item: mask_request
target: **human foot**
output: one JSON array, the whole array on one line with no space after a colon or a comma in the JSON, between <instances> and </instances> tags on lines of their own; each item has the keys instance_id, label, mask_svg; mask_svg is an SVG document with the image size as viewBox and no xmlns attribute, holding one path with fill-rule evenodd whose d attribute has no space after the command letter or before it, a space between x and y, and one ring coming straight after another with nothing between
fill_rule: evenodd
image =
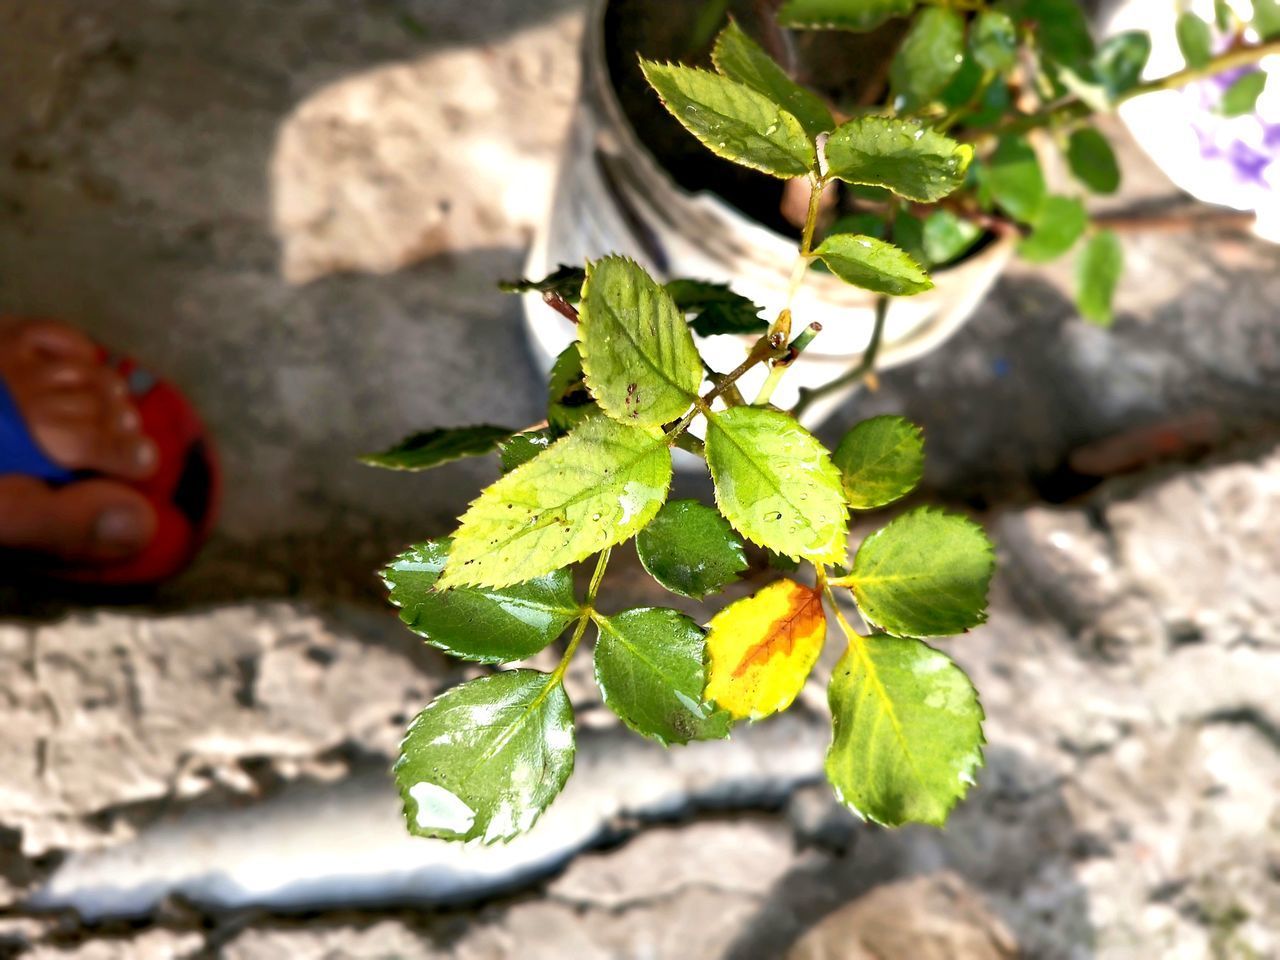
<instances>
[{"instance_id":1,"label":"human foot","mask_svg":"<svg viewBox=\"0 0 1280 960\"><path fill-rule=\"evenodd\" d=\"M102 363L98 346L73 328L52 321L0 320L0 377L32 440L51 462L70 471L88 471L102 476L56 487L0 461L0 547L37 552L75 563L121 560L136 555L146 547L156 530L156 511L144 495L126 483L144 480L155 472L159 458L155 444L141 432L141 419L122 376Z\"/></svg>"}]
</instances>

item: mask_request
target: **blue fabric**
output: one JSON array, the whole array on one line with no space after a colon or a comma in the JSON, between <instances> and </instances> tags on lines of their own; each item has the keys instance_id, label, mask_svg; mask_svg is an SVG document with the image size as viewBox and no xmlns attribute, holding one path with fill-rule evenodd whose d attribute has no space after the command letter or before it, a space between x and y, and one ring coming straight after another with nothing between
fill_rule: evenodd
<instances>
[{"instance_id":1,"label":"blue fabric","mask_svg":"<svg viewBox=\"0 0 1280 960\"><path fill-rule=\"evenodd\" d=\"M23 474L56 483L64 483L75 479L75 473L52 462L39 448L32 437L4 381L0 377L0 474Z\"/></svg>"}]
</instances>

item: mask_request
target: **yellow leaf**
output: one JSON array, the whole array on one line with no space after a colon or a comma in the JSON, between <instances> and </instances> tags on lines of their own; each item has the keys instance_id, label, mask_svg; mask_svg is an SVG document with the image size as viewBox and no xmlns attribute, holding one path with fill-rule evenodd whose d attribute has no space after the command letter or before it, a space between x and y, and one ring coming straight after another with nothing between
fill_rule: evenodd
<instances>
[{"instance_id":1,"label":"yellow leaf","mask_svg":"<svg viewBox=\"0 0 1280 960\"><path fill-rule=\"evenodd\" d=\"M703 697L739 718L760 719L787 708L797 696L818 657L826 636L826 621L820 592L790 580L779 580L754 595L724 608L709 624L706 645L708 660L708 683Z\"/></svg>"}]
</instances>

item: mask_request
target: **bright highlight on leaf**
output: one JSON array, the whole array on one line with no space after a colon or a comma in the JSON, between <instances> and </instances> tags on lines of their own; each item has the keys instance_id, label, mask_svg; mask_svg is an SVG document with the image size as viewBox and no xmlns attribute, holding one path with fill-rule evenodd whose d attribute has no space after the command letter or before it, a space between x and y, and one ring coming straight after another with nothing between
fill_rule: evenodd
<instances>
[{"instance_id":1,"label":"bright highlight on leaf","mask_svg":"<svg viewBox=\"0 0 1280 960\"><path fill-rule=\"evenodd\" d=\"M596 680L605 702L628 727L663 744L681 744L696 740L722 739L728 735L733 721L729 714L703 702L705 638L702 629L688 617L671 609L650 608L630 610L615 616L595 618L599 631L594 663Z\"/></svg>"},{"instance_id":2,"label":"bright highlight on leaf","mask_svg":"<svg viewBox=\"0 0 1280 960\"><path fill-rule=\"evenodd\" d=\"M973 147L958 142L914 120L869 116L852 120L838 127L831 135L826 145L825 153L831 175L852 184L883 187L907 199L924 203L939 201L960 187L973 156Z\"/></svg>"},{"instance_id":3,"label":"bright highlight on leaf","mask_svg":"<svg viewBox=\"0 0 1280 960\"><path fill-rule=\"evenodd\" d=\"M778 21L781 26L798 29L841 29L861 32L874 29L893 17L906 17L917 7L918 0L786 0L778 14Z\"/></svg>"},{"instance_id":4,"label":"bright highlight on leaf","mask_svg":"<svg viewBox=\"0 0 1280 960\"><path fill-rule=\"evenodd\" d=\"M575 750L573 711L562 685L549 675L529 669L494 674L454 687L433 701L410 725L394 770L410 832L420 836L456 840L482 839L485 844L508 840L528 830L561 790L572 770Z\"/></svg>"},{"instance_id":5,"label":"bright highlight on leaf","mask_svg":"<svg viewBox=\"0 0 1280 960\"><path fill-rule=\"evenodd\" d=\"M730 712L737 719L760 719L790 707L810 674L825 641L826 621L820 592L790 580L778 580L754 595L726 607L709 622L707 639L708 675L705 699Z\"/></svg>"},{"instance_id":6,"label":"bright highlight on leaf","mask_svg":"<svg viewBox=\"0 0 1280 960\"><path fill-rule=\"evenodd\" d=\"M464 588L438 592L434 588L448 556L450 544L446 538L415 546L398 557L382 572L393 604L400 608L400 620L435 647L460 658L487 663L505 663L529 658L553 642L580 613L569 570L562 569L528 582L500 589Z\"/></svg>"},{"instance_id":7,"label":"bright highlight on leaf","mask_svg":"<svg viewBox=\"0 0 1280 960\"><path fill-rule=\"evenodd\" d=\"M893 245L871 237L846 234L836 234L826 238L814 253L841 279L855 286L891 296L908 296L920 293L932 288L933 284L925 270L904 251Z\"/></svg>"},{"instance_id":8,"label":"bright highlight on leaf","mask_svg":"<svg viewBox=\"0 0 1280 960\"><path fill-rule=\"evenodd\" d=\"M785 179L808 175L816 165L815 147L798 119L764 95L745 85L708 71L642 60L641 66L648 81L658 93L669 112L713 153L742 165Z\"/></svg>"},{"instance_id":9,"label":"bright highlight on leaf","mask_svg":"<svg viewBox=\"0 0 1280 960\"><path fill-rule=\"evenodd\" d=\"M851 646L836 668L828 691L835 735L824 766L840 800L860 817L889 827L916 822L941 827L955 803L966 793L982 763L982 710L973 686L963 672L943 654L916 640L879 635L866 638L851 637Z\"/></svg>"},{"instance_id":10,"label":"bright highlight on leaf","mask_svg":"<svg viewBox=\"0 0 1280 960\"><path fill-rule=\"evenodd\" d=\"M919 508L902 515L864 540L856 555L849 580L863 618L887 632L906 637L942 637L960 633L985 622L987 593L994 566L993 548L979 525L964 517L946 514L931 508Z\"/></svg>"},{"instance_id":11,"label":"bright highlight on leaf","mask_svg":"<svg viewBox=\"0 0 1280 960\"><path fill-rule=\"evenodd\" d=\"M719 36L712 52L712 60L717 70L726 77L744 84L765 96L792 114L801 124L810 138L833 129L835 124L830 111L820 97L794 82L778 64L753 40L739 27L736 21L731 21Z\"/></svg>"},{"instance_id":12,"label":"bright highlight on leaf","mask_svg":"<svg viewBox=\"0 0 1280 960\"><path fill-rule=\"evenodd\" d=\"M485 455L495 450L500 442L515 433L507 428L483 425L470 427L433 429L414 434L382 453L364 455L359 459L366 465L401 471L423 471L462 458Z\"/></svg>"},{"instance_id":13,"label":"bright highlight on leaf","mask_svg":"<svg viewBox=\"0 0 1280 960\"><path fill-rule=\"evenodd\" d=\"M633 536L654 517L665 500L673 471L666 438L656 431L624 425L604 417L594 417L531 461L490 485L462 516L445 571L438 581L441 588L471 585L498 587L524 582L570 565Z\"/></svg>"},{"instance_id":14,"label":"bright highlight on leaf","mask_svg":"<svg viewBox=\"0 0 1280 960\"><path fill-rule=\"evenodd\" d=\"M842 475L845 494L849 505L856 510L869 510L887 505L909 494L919 483L923 473L924 459L923 433L919 427L904 418L896 416L883 416L863 421L848 432L836 450L833 460Z\"/></svg>"},{"instance_id":15,"label":"bright highlight on leaf","mask_svg":"<svg viewBox=\"0 0 1280 960\"><path fill-rule=\"evenodd\" d=\"M649 525L637 536L636 545L639 558L646 569L666 590L698 600L733 583L748 565L743 543L718 511L694 500L668 501Z\"/></svg>"},{"instance_id":16,"label":"bright highlight on leaf","mask_svg":"<svg viewBox=\"0 0 1280 960\"><path fill-rule=\"evenodd\" d=\"M686 322L667 292L630 259L612 255L589 265L578 327L582 367L590 390L606 413L618 421L655 427L677 419L689 409L702 382L703 368Z\"/></svg>"},{"instance_id":17,"label":"bright highlight on leaf","mask_svg":"<svg viewBox=\"0 0 1280 960\"><path fill-rule=\"evenodd\" d=\"M847 509L842 495L840 476L824 447L794 419L776 411L744 405L708 416L706 454L715 486L720 511L738 532L753 542L794 559L804 558L819 563L832 563L846 555Z\"/></svg>"},{"instance_id":18,"label":"bright highlight on leaf","mask_svg":"<svg viewBox=\"0 0 1280 960\"><path fill-rule=\"evenodd\" d=\"M530 461L547 449L555 439L550 429L545 429L517 434L499 444L502 473L508 473Z\"/></svg>"}]
</instances>

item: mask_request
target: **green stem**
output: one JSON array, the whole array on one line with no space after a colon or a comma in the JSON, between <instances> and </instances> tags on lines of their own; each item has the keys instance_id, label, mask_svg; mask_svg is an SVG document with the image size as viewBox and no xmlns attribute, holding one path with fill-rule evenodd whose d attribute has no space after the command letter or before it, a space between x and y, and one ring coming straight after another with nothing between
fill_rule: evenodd
<instances>
[{"instance_id":1,"label":"green stem","mask_svg":"<svg viewBox=\"0 0 1280 960\"><path fill-rule=\"evenodd\" d=\"M889 303L889 297L882 296L877 299L875 323L870 342L859 363L847 373L820 387L810 389L806 387L800 391L800 399L791 412L797 419L817 400L858 382L874 371L882 341Z\"/></svg>"},{"instance_id":2,"label":"green stem","mask_svg":"<svg viewBox=\"0 0 1280 960\"><path fill-rule=\"evenodd\" d=\"M594 606L600 585L611 554L611 547L600 552L577 623L566 650L548 683L548 689L562 681L571 660L579 646L594 611Z\"/></svg>"},{"instance_id":3,"label":"green stem","mask_svg":"<svg viewBox=\"0 0 1280 960\"><path fill-rule=\"evenodd\" d=\"M1149 93L1178 89L1192 83L1238 67L1253 65L1269 55L1280 55L1280 39L1227 51L1217 56L1201 67L1190 67L1164 77L1142 83L1119 95L1115 106ZM1022 116L984 132L977 138L979 142L985 142L998 136L1022 134L1048 125L1070 124L1088 117L1096 111L1078 98L1071 98L1039 111Z\"/></svg>"}]
</instances>

